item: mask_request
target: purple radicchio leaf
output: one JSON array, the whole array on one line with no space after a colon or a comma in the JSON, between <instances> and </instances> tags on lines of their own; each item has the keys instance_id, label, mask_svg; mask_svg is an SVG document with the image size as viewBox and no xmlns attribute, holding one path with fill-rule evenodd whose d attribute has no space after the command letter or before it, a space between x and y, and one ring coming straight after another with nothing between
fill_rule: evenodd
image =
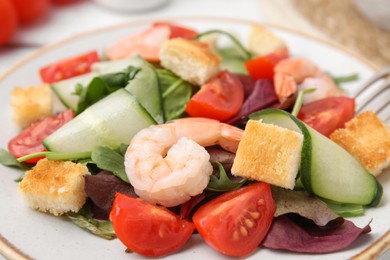
<instances>
[{"instance_id":1,"label":"purple radicchio leaf","mask_svg":"<svg viewBox=\"0 0 390 260\"><path fill-rule=\"evenodd\" d=\"M116 194L118 192L132 196L136 196L133 187L129 184L121 180L115 176L111 173L103 171L95 175L85 175L85 184L84 188L87 195L92 202L92 210L94 218L102 220L107 220Z\"/></svg>"},{"instance_id":2,"label":"purple radicchio leaf","mask_svg":"<svg viewBox=\"0 0 390 260\"><path fill-rule=\"evenodd\" d=\"M271 107L278 107L279 103L278 99L275 93L274 87L272 81L263 79L261 80L257 80L254 85L253 90L243 104L240 111L236 115L229 119L226 123L232 124L236 124L241 119L246 117L252 113L257 111L263 109Z\"/></svg>"},{"instance_id":3,"label":"purple radicchio leaf","mask_svg":"<svg viewBox=\"0 0 390 260\"><path fill-rule=\"evenodd\" d=\"M323 229L317 226L309 224L298 223L291 218L287 214L275 218L271 227L263 243L264 247L272 249L281 249L295 252L315 254L328 253L339 251L346 248L362 234L367 233L371 231L369 224L362 228L356 227L351 221L345 220L341 226L333 229Z\"/></svg>"},{"instance_id":4,"label":"purple radicchio leaf","mask_svg":"<svg viewBox=\"0 0 390 260\"><path fill-rule=\"evenodd\" d=\"M244 91L244 100L246 100L253 91L255 83L255 82L251 77L244 75L239 74L235 74L235 75L240 81Z\"/></svg>"},{"instance_id":5,"label":"purple radicchio leaf","mask_svg":"<svg viewBox=\"0 0 390 260\"><path fill-rule=\"evenodd\" d=\"M208 153L210 154L210 162L215 170L218 170L218 167L216 163L217 161L221 163L223 166L226 172L230 172L235 156L235 154L225 150L216 146L206 147Z\"/></svg>"}]
</instances>

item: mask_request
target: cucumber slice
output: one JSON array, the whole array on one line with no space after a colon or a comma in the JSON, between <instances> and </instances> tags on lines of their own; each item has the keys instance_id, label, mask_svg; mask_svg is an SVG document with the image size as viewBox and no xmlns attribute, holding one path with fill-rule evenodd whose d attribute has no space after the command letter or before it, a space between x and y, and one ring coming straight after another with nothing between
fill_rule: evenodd
<instances>
[{"instance_id":1,"label":"cucumber slice","mask_svg":"<svg viewBox=\"0 0 390 260\"><path fill-rule=\"evenodd\" d=\"M75 94L77 85L82 84L80 85L85 86L87 85L91 82L94 77L98 76L98 74L94 72L91 72L86 74L75 77L57 82L51 85L52 90L53 90L63 104L74 111L76 111L79 99L79 96Z\"/></svg>"},{"instance_id":2,"label":"cucumber slice","mask_svg":"<svg viewBox=\"0 0 390 260\"><path fill-rule=\"evenodd\" d=\"M302 182L307 185L311 185L311 190L318 196L341 203L347 203L365 205L377 205L380 201L382 194L382 187L375 177L368 172L356 159L340 146L308 126L307 127L312 139L312 159L311 163L312 167L311 172L302 175Z\"/></svg>"},{"instance_id":3,"label":"cucumber slice","mask_svg":"<svg viewBox=\"0 0 390 260\"><path fill-rule=\"evenodd\" d=\"M115 148L119 147L121 143L128 143L138 131L148 126L156 123L147 111L142 107L134 96L124 89L119 90L102 99L88 108L72 120L43 140L43 144L47 150L63 153L84 152L92 151L95 146L106 146L110 148Z\"/></svg>"},{"instance_id":4,"label":"cucumber slice","mask_svg":"<svg viewBox=\"0 0 390 260\"><path fill-rule=\"evenodd\" d=\"M383 193L381 184L377 181L375 177L366 171L363 166L359 164L357 160L342 148L310 127L306 125L287 112L276 109L268 109L251 114L249 118L257 120L262 119L264 123L271 123L296 131L301 132L304 136L304 142L302 152L302 158L300 168L300 178L306 190L318 196L335 202L374 206L379 203Z\"/></svg>"},{"instance_id":5,"label":"cucumber slice","mask_svg":"<svg viewBox=\"0 0 390 260\"><path fill-rule=\"evenodd\" d=\"M156 122L160 123L164 123L164 116L162 106L162 101L158 78L157 74L153 66L145 61L141 57L136 56L131 59L130 65L141 68L141 69L125 88L132 94L133 94L145 109L149 112Z\"/></svg>"},{"instance_id":6,"label":"cucumber slice","mask_svg":"<svg viewBox=\"0 0 390 260\"><path fill-rule=\"evenodd\" d=\"M141 71L138 72L134 79L130 81L126 88L130 93L137 97L138 100L154 118L157 123L164 123L164 115L162 105L161 90L160 92L158 77L154 67L139 56L132 56L134 57L113 61L107 61L95 63L92 67L92 70L99 73L99 74L110 73L123 70L130 66L141 68Z\"/></svg>"}]
</instances>

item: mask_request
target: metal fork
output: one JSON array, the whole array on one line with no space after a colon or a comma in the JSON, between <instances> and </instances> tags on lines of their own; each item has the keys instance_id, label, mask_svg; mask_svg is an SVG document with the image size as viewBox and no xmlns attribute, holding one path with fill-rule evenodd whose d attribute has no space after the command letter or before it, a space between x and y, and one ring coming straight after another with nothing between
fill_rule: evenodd
<instances>
[{"instance_id":1,"label":"metal fork","mask_svg":"<svg viewBox=\"0 0 390 260\"><path fill-rule=\"evenodd\" d=\"M356 112L360 113L365 110L370 109L377 113L385 122L390 120L390 108L387 112L390 104L390 66L384 68L376 74L364 84L360 86L358 91L354 96L357 102Z\"/></svg>"},{"instance_id":2,"label":"metal fork","mask_svg":"<svg viewBox=\"0 0 390 260\"><path fill-rule=\"evenodd\" d=\"M356 111L358 113L368 109L372 110L378 114L384 122L389 122L390 120L390 67L385 67L371 78L366 83L362 85L354 96L357 104ZM375 242L366 249L360 253L350 259L357 260L376 259L390 249L390 229ZM376 106L371 106L375 103Z\"/></svg>"}]
</instances>

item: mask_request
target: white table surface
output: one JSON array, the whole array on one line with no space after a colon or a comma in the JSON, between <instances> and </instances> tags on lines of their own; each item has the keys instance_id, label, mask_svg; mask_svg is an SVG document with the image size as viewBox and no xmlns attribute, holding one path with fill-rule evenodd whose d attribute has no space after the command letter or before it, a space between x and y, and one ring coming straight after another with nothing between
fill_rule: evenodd
<instances>
[{"instance_id":1,"label":"white table surface","mask_svg":"<svg viewBox=\"0 0 390 260\"><path fill-rule=\"evenodd\" d=\"M182 16L212 16L238 18L262 22L266 22L280 25L302 31L320 38L326 38L326 36L312 26L295 11L290 0L195 0L169 0L168 4L156 10L145 12L120 12L105 8L92 0L82 0L77 3L66 6L53 6L50 11L49 15L39 22L30 26L19 28L11 44L5 47L0 47L0 75L5 72L11 66L32 53L44 45L90 30L119 23L134 21L147 18L154 18L159 19ZM390 253L389 251L380 259L390 259Z\"/></svg>"}]
</instances>

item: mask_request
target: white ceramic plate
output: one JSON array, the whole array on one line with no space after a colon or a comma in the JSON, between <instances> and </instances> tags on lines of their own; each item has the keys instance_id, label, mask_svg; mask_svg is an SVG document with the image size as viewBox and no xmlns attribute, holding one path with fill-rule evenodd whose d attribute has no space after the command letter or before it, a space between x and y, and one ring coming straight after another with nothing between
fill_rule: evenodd
<instances>
[{"instance_id":1,"label":"white ceramic plate","mask_svg":"<svg viewBox=\"0 0 390 260\"><path fill-rule=\"evenodd\" d=\"M0 165L0 233L3 237L0 241L0 249L4 251L4 244L10 243L18 250L30 257L38 259L135 259L143 258L136 254L128 254L124 252L125 248L118 240L108 241L89 234L73 224L65 218L37 212L25 206L17 192L17 183L13 181L20 175L19 171ZM149 26L152 21L141 21L133 23L110 27L77 36L43 48L9 69L5 74L0 77L0 103L1 109L0 120L1 124L0 147L6 148L8 140L17 134L17 129L13 124L11 118L10 95L12 88L16 86L28 86L40 83L38 72L40 67L54 61L93 49L103 50L107 46L120 37L139 31ZM357 72L363 82L374 73L374 68L361 60L334 46L282 28L270 27L287 42L292 55L306 57L313 61L323 69L335 75L346 75ZM390 228L390 204L388 192L390 188L390 174L384 175L380 178L385 190L382 207L367 209L365 216L353 219L356 225L361 227L365 225L372 219L372 232L361 237L344 251L332 254L318 255L297 254L281 251L261 249L252 254L249 258L276 259L303 259L307 258L330 259L347 259L363 250L377 239ZM175 18L176 22L195 28L201 31L214 28L225 30L237 34L244 42L249 33L250 21L226 19L221 18L187 17L185 18ZM179 252L167 257L175 259L198 259L203 256L209 259L226 258L207 246L199 236L193 236L187 244ZM355 82L345 86L352 92L359 86L359 82Z\"/></svg>"}]
</instances>

